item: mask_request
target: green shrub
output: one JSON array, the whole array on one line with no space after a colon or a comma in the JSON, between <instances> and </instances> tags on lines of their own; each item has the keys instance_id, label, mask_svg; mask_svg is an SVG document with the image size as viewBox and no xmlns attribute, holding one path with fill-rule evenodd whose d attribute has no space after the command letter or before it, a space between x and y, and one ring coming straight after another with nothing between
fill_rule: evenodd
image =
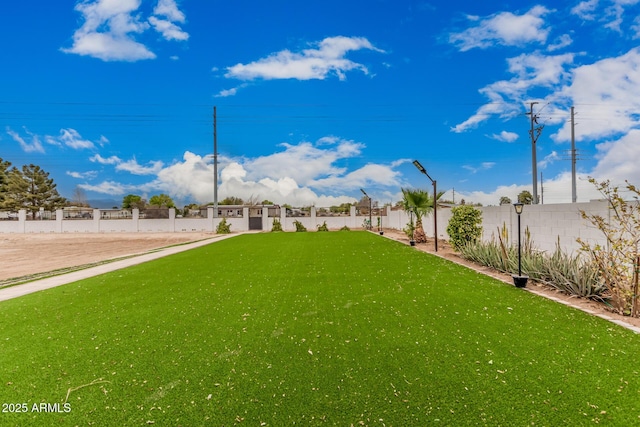
<instances>
[{"instance_id":1,"label":"green shrub","mask_svg":"<svg viewBox=\"0 0 640 427\"><path fill-rule=\"evenodd\" d=\"M328 227L326 223L326 221L324 221L322 225L317 225L317 231L329 231Z\"/></svg>"},{"instance_id":2,"label":"green shrub","mask_svg":"<svg viewBox=\"0 0 640 427\"><path fill-rule=\"evenodd\" d=\"M283 231L283 229L279 219L275 218L274 218L271 231L274 232L279 232Z\"/></svg>"},{"instance_id":3,"label":"green shrub","mask_svg":"<svg viewBox=\"0 0 640 427\"><path fill-rule=\"evenodd\" d=\"M305 232L307 231L306 227L299 221L297 220L293 222L296 228L296 232Z\"/></svg>"},{"instance_id":4,"label":"green shrub","mask_svg":"<svg viewBox=\"0 0 640 427\"><path fill-rule=\"evenodd\" d=\"M227 234L231 233L231 225L227 223L226 218L223 218L221 222L217 225L216 229L216 233L221 234Z\"/></svg>"},{"instance_id":5,"label":"green shrub","mask_svg":"<svg viewBox=\"0 0 640 427\"><path fill-rule=\"evenodd\" d=\"M470 205L453 207L452 211L452 215L447 228L447 232L450 238L450 242L455 251L460 251L467 243L476 241L482 235L482 228L480 224L482 223L482 212Z\"/></svg>"},{"instance_id":6,"label":"green shrub","mask_svg":"<svg viewBox=\"0 0 640 427\"><path fill-rule=\"evenodd\" d=\"M415 230L415 226L413 222L409 222L403 230L409 239L413 239Z\"/></svg>"},{"instance_id":7,"label":"green shrub","mask_svg":"<svg viewBox=\"0 0 640 427\"><path fill-rule=\"evenodd\" d=\"M350 228L349 227L345 225L346 226L344 226L339 230L342 231L350 231Z\"/></svg>"}]
</instances>

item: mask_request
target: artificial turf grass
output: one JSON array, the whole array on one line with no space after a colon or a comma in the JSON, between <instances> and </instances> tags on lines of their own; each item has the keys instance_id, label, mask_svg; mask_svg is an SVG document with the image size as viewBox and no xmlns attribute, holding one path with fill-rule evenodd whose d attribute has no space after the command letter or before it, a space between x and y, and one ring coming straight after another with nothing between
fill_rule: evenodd
<instances>
[{"instance_id":1,"label":"artificial turf grass","mask_svg":"<svg viewBox=\"0 0 640 427\"><path fill-rule=\"evenodd\" d=\"M445 424L544 425L591 423L595 420L614 425L629 425L639 420L638 375L633 356L639 345L637 336L616 326L501 283L451 263L369 233L285 233L242 236L141 265L0 304L0 367L3 402L61 402L69 389L101 378L103 382L70 393L71 414L1 414L1 423L47 425L53 420L64 424L141 425L152 421L157 425L229 425L242 422L276 425L295 423L422 425L438 421Z\"/></svg>"}]
</instances>

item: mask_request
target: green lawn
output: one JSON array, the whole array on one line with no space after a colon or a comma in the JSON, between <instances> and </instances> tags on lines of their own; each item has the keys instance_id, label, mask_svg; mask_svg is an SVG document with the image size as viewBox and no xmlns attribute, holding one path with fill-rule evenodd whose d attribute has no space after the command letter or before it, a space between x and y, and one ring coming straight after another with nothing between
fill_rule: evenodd
<instances>
[{"instance_id":1,"label":"green lawn","mask_svg":"<svg viewBox=\"0 0 640 427\"><path fill-rule=\"evenodd\" d=\"M0 425L199 426L368 425L391 426L460 425L547 426L600 424L627 426L640 423L640 337L620 327L483 276L459 266L367 232L332 232L328 233L278 233L241 236L128 269L0 303L0 395L4 410L16 410L11 404L26 403L27 413L0 413ZM58 413L33 412L34 403L61 404Z\"/></svg>"}]
</instances>

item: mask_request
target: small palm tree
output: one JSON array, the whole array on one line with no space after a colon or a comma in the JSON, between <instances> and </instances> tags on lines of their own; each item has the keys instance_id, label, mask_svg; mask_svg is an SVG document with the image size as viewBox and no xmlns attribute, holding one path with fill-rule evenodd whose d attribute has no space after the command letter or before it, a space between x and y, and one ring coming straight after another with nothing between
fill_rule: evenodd
<instances>
[{"instance_id":1,"label":"small palm tree","mask_svg":"<svg viewBox=\"0 0 640 427\"><path fill-rule=\"evenodd\" d=\"M416 216L416 221L414 235L414 239L416 243L424 243L427 241L422 222L423 215L430 213L433 209L434 205L433 197L427 191L418 189L403 189L402 190L403 195L402 206L406 212L411 212ZM436 195L438 200L445 192L441 192Z\"/></svg>"}]
</instances>

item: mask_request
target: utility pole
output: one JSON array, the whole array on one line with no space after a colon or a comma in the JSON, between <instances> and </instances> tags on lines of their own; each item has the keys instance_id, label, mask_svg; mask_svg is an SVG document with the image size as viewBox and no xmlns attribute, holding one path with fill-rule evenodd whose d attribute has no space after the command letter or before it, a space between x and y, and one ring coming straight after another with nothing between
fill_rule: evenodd
<instances>
[{"instance_id":1,"label":"utility pole","mask_svg":"<svg viewBox=\"0 0 640 427\"><path fill-rule=\"evenodd\" d=\"M530 121L531 125L530 132L532 147L532 162L533 196L532 204L538 204L537 177L537 170L536 147L536 143L541 133L544 126L542 125L538 125L537 121L538 117L533 113L533 106L539 102L530 102L530 112L526 114L530 116ZM539 126L535 127L534 128L534 124Z\"/></svg>"},{"instance_id":2,"label":"utility pole","mask_svg":"<svg viewBox=\"0 0 640 427\"><path fill-rule=\"evenodd\" d=\"M213 108L213 150L214 172L214 212L213 214L214 218L218 218L218 180L217 143L217 122L216 105Z\"/></svg>"},{"instance_id":3,"label":"utility pole","mask_svg":"<svg viewBox=\"0 0 640 427\"><path fill-rule=\"evenodd\" d=\"M544 204L544 193L543 176L543 172L541 172L540 175L540 179L541 197L541 204Z\"/></svg>"},{"instance_id":4,"label":"utility pole","mask_svg":"<svg viewBox=\"0 0 640 427\"><path fill-rule=\"evenodd\" d=\"M576 159L575 136L575 117L574 108L572 105L571 110L571 161L572 183L572 204L577 202L576 175Z\"/></svg>"}]
</instances>

